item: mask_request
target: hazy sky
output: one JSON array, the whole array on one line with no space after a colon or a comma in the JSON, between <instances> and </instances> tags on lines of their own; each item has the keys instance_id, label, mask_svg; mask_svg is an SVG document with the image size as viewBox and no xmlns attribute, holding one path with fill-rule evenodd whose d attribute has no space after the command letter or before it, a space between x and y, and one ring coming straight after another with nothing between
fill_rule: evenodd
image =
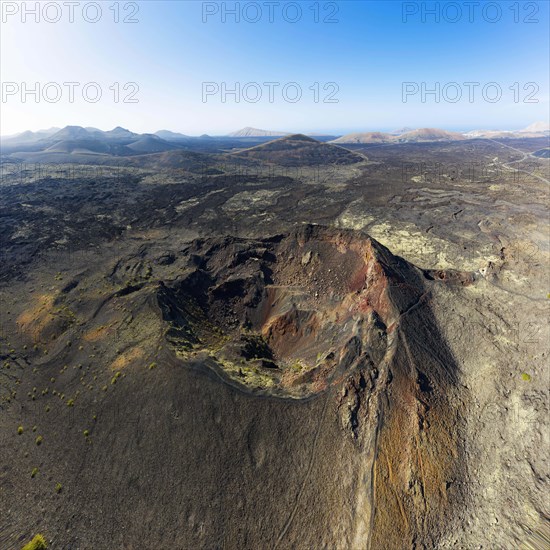
<instances>
[{"instance_id":1,"label":"hazy sky","mask_svg":"<svg viewBox=\"0 0 550 550\"><path fill-rule=\"evenodd\" d=\"M66 2L41 2L37 16L30 12L38 2L3 2L0 33L2 94L0 125L1 135L71 124L109 129L118 125L140 132L168 129L189 134L223 134L247 126L286 131L339 133L411 126L433 126L451 129L518 128L549 117L549 2L534 2L459 2L343 1L203 2L194 0L159 2L82 2L68 6ZM223 85L230 90L240 86L238 95L222 94ZM440 93L422 96L422 90L438 88ZM240 21L236 21L232 9L238 8ZM37 88L38 98L25 92ZM403 99L403 86L410 94Z\"/></svg>"}]
</instances>

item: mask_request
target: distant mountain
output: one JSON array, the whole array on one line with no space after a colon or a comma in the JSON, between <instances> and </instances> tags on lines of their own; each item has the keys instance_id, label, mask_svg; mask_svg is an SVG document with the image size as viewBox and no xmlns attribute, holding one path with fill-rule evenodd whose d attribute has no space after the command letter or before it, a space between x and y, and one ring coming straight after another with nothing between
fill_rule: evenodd
<instances>
[{"instance_id":1,"label":"distant mountain","mask_svg":"<svg viewBox=\"0 0 550 550\"><path fill-rule=\"evenodd\" d=\"M408 143L425 142L454 141L462 140L466 138L461 134L444 130L431 128L421 128L396 135L380 132L374 132L354 133L345 135L331 142L337 144L371 144L400 143L404 142Z\"/></svg>"},{"instance_id":2,"label":"distant mountain","mask_svg":"<svg viewBox=\"0 0 550 550\"><path fill-rule=\"evenodd\" d=\"M410 132L414 130L414 128L406 127L405 127L391 131L390 134L395 136L397 135L401 135Z\"/></svg>"},{"instance_id":3,"label":"distant mountain","mask_svg":"<svg viewBox=\"0 0 550 550\"><path fill-rule=\"evenodd\" d=\"M107 138L120 139L135 138L139 136L139 134L137 134L119 126L116 126L113 130L102 132L103 136Z\"/></svg>"},{"instance_id":4,"label":"distant mountain","mask_svg":"<svg viewBox=\"0 0 550 550\"><path fill-rule=\"evenodd\" d=\"M294 134L250 148L233 153L236 157L276 164L287 167L304 166L341 165L353 164L366 160L363 156L340 147L326 143L322 143L308 136L301 134Z\"/></svg>"},{"instance_id":5,"label":"distant mountain","mask_svg":"<svg viewBox=\"0 0 550 550\"><path fill-rule=\"evenodd\" d=\"M169 141L174 140L189 139L189 136L185 135L181 133L174 132L167 130L160 130L154 133L156 135L161 138Z\"/></svg>"},{"instance_id":6,"label":"distant mountain","mask_svg":"<svg viewBox=\"0 0 550 550\"><path fill-rule=\"evenodd\" d=\"M45 136L53 135L55 133L60 130L60 127L50 127L52 128L39 130L34 134L39 134Z\"/></svg>"},{"instance_id":7,"label":"distant mountain","mask_svg":"<svg viewBox=\"0 0 550 550\"><path fill-rule=\"evenodd\" d=\"M127 145L128 148L135 152L142 153L154 153L177 149L178 147L169 143L158 136L154 134L144 134L139 137L139 139Z\"/></svg>"},{"instance_id":8,"label":"distant mountain","mask_svg":"<svg viewBox=\"0 0 550 550\"><path fill-rule=\"evenodd\" d=\"M532 124L523 129L517 130L474 130L462 134L468 138L500 139L523 138L535 138L546 137L550 135L550 125L546 122L540 121Z\"/></svg>"},{"instance_id":9,"label":"distant mountain","mask_svg":"<svg viewBox=\"0 0 550 550\"><path fill-rule=\"evenodd\" d=\"M395 138L397 142L405 142L409 143L424 142L458 141L466 139L462 134L445 130L433 128L422 128L420 129L414 130L400 135Z\"/></svg>"},{"instance_id":10,"label":"distant mountain","mask_svg":"<svg viewBox=\"0 0 550 550\"><path fill-rule=\"evenodd\" d=\"M89 139L95 137L95 132L92 132L80 126L66 126L57 132L47 137L52 141L72 140L81 139Z\"/></svg>"},{"instance_id":11,"label":"distant mountain","mask_svg":"<svg viewBox=\"0 0 550 550\"><path fill-rule=\"evenodd\" d=\"M362 133L353 133L345 135L337 139L331 141L331 143L340 144L359 144L382 143L389 143L393 141L393 136L389 134L380 132L366 132Z\"/></svg>"},{"instance_id":12,"label":"distant mountain","mask_svg":"<svg viewBox=\"0 0 550 550\"><path fill-rule=\"evenodd\" d=\"M51 142L70 140L87 140L91 139L112 140L129 140L134 139L140 135L118 126L111 131L103 131L96 128L90 127L85 128L81 126L70 125L51 133L47 133L41 136L41 139L46 139Z\"/></svg>"},{"instance_id":13,"label":"distant mountain","mask_svg":"<svg viewBox=\"0 0 550 550\"><path fill-rule=\"evenodd\" d=\"M532 155L539 158L543 158L550 159L550 148L544 148L532 153Z\"/></svg>"},{"instance_id":14,"label":"distant mountain","mask_svg":"<svg viewBox=\"0 0 550 550\"><path fill-rule=\"evenodd\" d=\"M28 144L36 142L40 140L48 137L54 134L61 129L57 127L53 127L49 129L40 130L35 132L30 131L26 131L16 134L8 136L4 136L0 138L3 143L16 144Z\"/></svg>"},{"instance_id":15,"label":"distant mountain","mask_svg":"<svg viewBox=\"0 0 550 550\"><path fill-rule=\"evenodd\" d=\"M228 134L229 137L264 137L269 136L278 137L291 135L287 132L283 132L273 131L258 129L250 127L246 127L233 133Z\"/></svg>"},{"instance_id":16,"label":"distant mountain","mask_svg":"<svg viewBox=\"0 0 550 550\"><path fill-rule=\"evenodd\" d=\"M549 133L550 131L550 124L547 122L542 121L538 121L528 126L524 129L519 132L526 133Z\"/></svg>"},{"instance_id":17,"label":"distant mountain","mask_svg":"<svg viewBox=\"0 0 550 550\"><path fill-rule=\"evenodd\" d=\"M138 134L119 126L109 131L103 131L93 127L67 126L54 132L47 132L40 134L26 131L14 140L2 141L3 148L12 154L16 152L23 159L22 152L38 161L54 160L62 154L64 159L75 158L79 155L128 156L157 153L178 149L178 145L169 142L154 134Z\"/></svg>"}]
</instances>

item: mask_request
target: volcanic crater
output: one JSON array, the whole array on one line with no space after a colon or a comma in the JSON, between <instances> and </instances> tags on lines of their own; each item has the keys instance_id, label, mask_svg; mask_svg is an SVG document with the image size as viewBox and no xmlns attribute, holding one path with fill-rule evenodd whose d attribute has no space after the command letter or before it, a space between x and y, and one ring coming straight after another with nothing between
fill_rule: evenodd
<instances>
[{"instance_id":1,"label":"volcanic crater","mask_svg":"<svg viewBox=\"0 0 550 550\"><path fill-rule=\"evenodd\" d=\"M232 381L253 391L262 391L281 396L304 398L320 392L346 378L357 368L368 370L371 377L376 377L379 365L392 349L392 334L401 314L423 298L423 285L413 281L432 277L391 254L386 248L365 234L310 225L306 225L288 234L262 240L234 238L195 240L184 252L188 258L188 267L179 279L169 284L161 284L157 297L165 320L169 325L166 336L178 355L187 359L210 357L221 373Z\"/></svg>"}]
</instances>

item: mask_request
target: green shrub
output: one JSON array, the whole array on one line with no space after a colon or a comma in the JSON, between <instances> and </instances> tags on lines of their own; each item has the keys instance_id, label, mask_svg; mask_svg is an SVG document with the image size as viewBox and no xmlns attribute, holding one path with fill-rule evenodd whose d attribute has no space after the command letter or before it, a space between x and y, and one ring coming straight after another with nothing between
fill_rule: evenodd
<instances>
[{"instance_id":1,"label":"green shrub","mask_svg":"<svg viewBox=\"0 0 550 550\"><path fill-rule=\"evenodd\" d=\"M31 472L31 478L33 478L38 474L39 470L36 466Z\"/></svg>"},{"instance_id":2,"label":"green shrub","mask_svg":"<svg viewBox=\"0 0 550 550\"><path fill-rule=\"evenodd\" d=\"M86 438L89 437L89 430L85 429L87 430L84 430L83 434Z\"/></svg>"},{"instance_id":3,"label":"green shrub","mask_svg":"<svg viewBox=\"0 0 550 550\"><path fill-rule=\"evenodd\" d=\"M59 494L62 490L62 484L58 482L59 483L56 483L55 489L56 493L58 493Z\"/></svg>"},{"instance_id":4,"label":"green shrub","mask_svg":"<svg viewBox=\"0 0 550 550\"><path fill-rule=\"evenodd\" d=\"M17 433L20 435L22 435L24 431L24 428L21 426L19 426L17 430Z\"/></svg>"},{"instance_id":5,"label":"green shrub","mask_svg":"<svg viewBox=\"0 0 550 550\"><path fill-rule=\"evenodd\" d=\"M70 407L74 406L74 399L69 399L67 402L67 406Z\"/></svg>"},{"instance_id":6,"label":"green shrub","mask_svg":"<svg viewBox=\"0 0 550 550\"><path fill-rule=\"evenodd\" d=\"M47 546L45 538L41 535L37 533L33 539L22 548L22 550L46 550Z\"/></svg>"},{"instance_id":7,"label":"green shrub","mask_svg":"<svg viewBox=\"0 0 550 550\"><path fill-rule=\"evenodd\" d=\"M36 439L36 445L40 446L43 440L43 437L39 435Z\"/></svg>"}]
</instances>

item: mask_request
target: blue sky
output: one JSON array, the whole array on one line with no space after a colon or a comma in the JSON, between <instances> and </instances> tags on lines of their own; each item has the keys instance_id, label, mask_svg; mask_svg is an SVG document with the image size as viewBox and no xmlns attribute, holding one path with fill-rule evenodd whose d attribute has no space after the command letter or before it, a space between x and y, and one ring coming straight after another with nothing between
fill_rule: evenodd
<instances>
[{"instance_id":1,"label":"blue sky","mask_svg":"<svg viewBox=\"0 0 550 550\"><path fill-rule=\"evenodd\" d=\"M461 130L480 128L516 129L549 117L549 2L477 2L325 1L275 2L270 9L266 2L210 2L173 0L166 2L99 2L102 14L76 6L72 23L61 1L47 13L28 14L25 22L21 14L36 2L3 2L3 19L0 31L2 95L0 129L2 136L24 130L76 124L107 129L119 125L143 132L165 128L189 134L223 134L247 126L286 131L341 133L353 131L386 130L404 126L430 126ZM229 88L241 87L238 102L229 93L222 102L222 82ZM98 102L85 101L82 90L88 82L87 93L102 92ZM433 89L439 83L439 102L434 95L421 96L422 86ZM25 86L33 89L38 82L39 97L21 94ZM419 90L402 101L403 82L409 82L409 90ZM74 82L75 97L71 103L66 82ZM204 82L217 92L203 97ZM226 11L239 6L240 21ZM265 82L274 82L272 103ZM449 101L459 89L463 98L455 103ZM424 10L437 9L439 22ZM245 90L251 100L261 90L260 101L246 101ZM118 5L118 24L110 6ZM135 102L122 101L132 91ZM132 17L136 23L122 23L123 17ZM298 87L303 95L292 104ZM322 101L331 91L333 103ZM480 83L472 89L463 84L468 82ZM473 102L468 101L469 90L473 90ZM120 93L115 102L116 82Z\"/></svg>"}]
</instances>

